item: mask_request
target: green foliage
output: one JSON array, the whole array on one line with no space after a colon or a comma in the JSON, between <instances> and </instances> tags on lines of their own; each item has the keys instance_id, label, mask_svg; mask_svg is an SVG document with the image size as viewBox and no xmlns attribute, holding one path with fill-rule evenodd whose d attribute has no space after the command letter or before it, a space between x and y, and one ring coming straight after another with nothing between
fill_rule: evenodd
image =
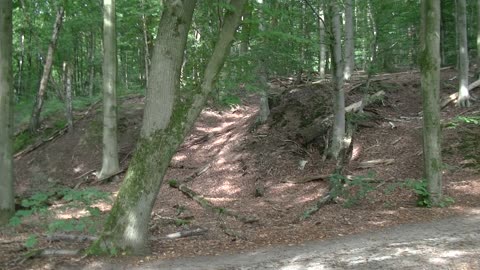
<instances>
[{"instance_id":1,"label":"green foliage","mask_svg":"<svg viewBox=\"0 0 480 270\"><path fill-rule=\"evenodd\" d=\"M428 189L428 181L425 179L416 180L414 179L410 179L399 183L391 184L384 190L385 194L389 194L395 190L399 188L407 188L412 190L417 196L416 206L421 207L430 208L434 206L431 200L431 195ZM448 196L443 196L441 201L439 202L437 206L442 207L447 207L455 202L454 199Z\"/></svg>"},{"instance_id":2,"label":"green foliage","mask_svg":"<svg viewBox=\"0 0 480 270\"><path fill-rule=\"evenodd\" d=\"M92 188L87 188L83 190L78 190L66 188L48 192L39 192L34 194L28 198L22 200L21 206L28 209L18 210L9 222L10 226L16 227L22 224L22 219L34 215L34 214L45 215L49 214L49 206L51 201L62 198L67 204L69 208L84 208L90 213L90 217L83 217L78 219L56 220L47 223L48 233L52 233L58 231L77 231L81 232L87 230L93 234L96 230L95 226L97 225L92 218L98 217L102 214L98 207L91 207L92 204L100 200L109 201L109 194L105 192Z\"/></svg>"},{"instance_id":3,"label":"green foliage","mask_svg":"<svg viewBox=\"0 0 480 270\"><path fill-rule=\"evenodd\" d=\"M14 148L14 153L16 153L24 149L35 141L35 137L28 131L24 131L15 137L14 141L13 150Z\"/></svg>"},{"instance_id":4,"label":"green foliage","mask_svg":"<svg viewBox=\"0 0 480 270\"><path fill-rule=\"evenodd\" d=\"M36 235L32 234L27 238L27 239L24 244L24 246L28 248L28 249L32 249L33 248L38 244L38 240Z\"/></svg>"},{"instance_id":5,"label":"green foliage","mask_svg":"<svg viewBox=\"0 0 480 270\"><path fill-rule=\"evenodd\" d=\"M170 187L174 187L174 188L178 187L178 181L175 179L170 179L168 182L168 183Z\"/></svg>"},{"instance_id":6,"label":"green foliage","mask_svg":"<svg viewBox=\"0 0 480 270\"><path fill-rule=\"evenodd\" d=\"M446 127L449 128L456 128L459 126L463 124L468 124L480 126L480 116L458 116L451 121L446 124Z\"/></svg>"},{"instance_id":7,"label":"green foliage","mask_svg":"<svg viewBox=\"0 0 480 270\"><path fill-rule=\"evenodd\" d=\"M368 175L364 176L356 176L349 178L339 174L334 174L330 177L331 195L333 197L342 197L345 198L344 207L351 207L357 204L362 200L366 198L369 193L375 190L374 186L370 184L368 180L374 178L374 175L371 171Z\"/></svg>"},{"instance_id":8,"label":"green foliage","mask_svg":"<svg viewBox=\"0 0 480 270\"><path fill-rule=\"evenodd\" d=\"M222 105L230 107L234 106L239 105L242 103L241 99L237 96L228 94L224 96L222 96L220 101Z\"/></svg>"}]
</instances>

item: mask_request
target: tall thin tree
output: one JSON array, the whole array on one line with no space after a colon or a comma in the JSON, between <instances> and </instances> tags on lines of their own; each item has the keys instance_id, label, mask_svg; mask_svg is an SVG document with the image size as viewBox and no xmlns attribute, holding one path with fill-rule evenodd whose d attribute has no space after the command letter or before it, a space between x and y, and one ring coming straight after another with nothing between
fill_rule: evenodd
<instances>
[{"instance_id":1,"label":"tall thin tree","mask_svg":"<svg viewBox=\"0 0 480 270\"><path fill-rule=\"evenodd\" d=\"M343 87L344 83L344 78L342 60L341 30L339 7L337 0L331 0L329 9L331 18L331 23L332 43L331 43L333 75L334 101L333 100L334 116L334 122L332 136L332 143L329 151L332 158L338 159L340 154L344 147L345 131L346 126L345 119L345 95Z\"/></svg>"},{"instance_id":2,"label":"tall thin tree","mask_svg":"<svg viewBox=\"0 0 480 270\"><path fill-rule=\"evenodd\" d=\"M8 0L0 0L0 225L7 223L14 212L14 191L13 187L14 183L13 164L13 94L12 57L13 53L12 46L12 1Z\"/></svg>"},{"instance_id":3,"label":"tall thin tree","mask_svg":"<svg viewBox=\"0 0 480 270\"><path fill-rule=\"evenodd\" d=\"M104 179L116 173L120 170L118 154L117 123L117 101L116 90L117 68L117 58L115 10L115 0L104 0L103 46L104 46L103 55L104 53L103 68L103 150L102 169L98 176L99 179Z\"/></svg>"},{"instance_id":4,"label":"tall thin tree","mask_svg":"<svg viewBox=\"0 0 480 270\"><path fill-rule=\"evenodd\" d=\"M458 43L458 61L459 59L458 67L459 91L458 104L463 107L467 107L470 106L470 98L468 86L469 63L468 54L467 31L467 23L466 0L456 0L456 9L457 13L456 20L456 24Z\"/></svg>"},{"instance_id":5,"label":"tall thin tree","mask_svg":"<svg viewBox=\"0 0 480 270\"><path fill-rule=\"evenodd\" d=\"M437 204L441 201L442 193L442 170L441 147L440 108L440 8L440 2L437 0L422 0L421 5L421 18L422 20L420 57L421 79L421 84L423 100L424 123L423 134L424 167L425 177L428 182L428 190L431 195L432 204Z\"/></svg>"},{"instance_id":6,"label":"tall thin tree","mask_svg":"<svg viewBox=\"0 0 480 270\"><path fill-rule=\"evenodd\" d=\"M40 126L40 115L43 107L45 92L46 92L49 79L53 63L54 52L58 38L59 33L63 22L64 11L64 7L60 6L57 12L56 19L54 24L53 31L46 58L41 79L39 88L34 105L30 122L30 130L35 133Z\"/></svg>"},{"instance_id":7,"label":"tall thin tree","mask_svg":"<svg viewBox=\"0 0 480 270\"><path fill-rule=\"evenodd\" d=\"M349 80L354 70L354 29L354 10L355 0L344 0L345 10L345 52L344 79Z\"/></svg>"}]
</instances>

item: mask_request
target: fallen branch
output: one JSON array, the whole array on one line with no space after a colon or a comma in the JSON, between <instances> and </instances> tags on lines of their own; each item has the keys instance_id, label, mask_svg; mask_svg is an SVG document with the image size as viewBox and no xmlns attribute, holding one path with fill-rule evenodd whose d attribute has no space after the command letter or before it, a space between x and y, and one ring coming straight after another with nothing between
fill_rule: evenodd
<instances>
[{"instance_id":1,"label":"fallen branch","mask_svg":"<svg viewBox=\"0 0 480 270\"><path fill-rule=\"evenodd\" d=\"M55 132L48 138L34 144L21 151L16 153L14 156L15 159L21 158L23 156L33 151L46 143L55 139L64 134L68 129L68 127L66 125L65 127Z\"/></svg>"},{"instance_id":2,"label":"fallen branch","mask_svg":"<svg viewBox=\"0 0 480 270\"><path fill-rule=\"evenodd\" d=\"M300 221L306 220L307 219L312 215L318 211L320 210L320 208L327 204L331 202L333 202L334 198L335 197L331 196L331 192L328 193L318 201L315 204L315 205L310 208L306 210L300 218Z\"/></svg>"},{"instance_id":3,"label":"fallen branch","mask_svg":"<svg viewBox=\"0 0 480 270\"><path fill-rule=\"evenodd\" d=\"M313 120L312 124L305 128L301 129L297 135L301 138L304 144L310 143L315 139L320 137L329 130L329 129L333 124L333 120L334 116L332 114L326 117L319 117ZM354 113L360 111L364 107L381 98L385 95L385 91L379 91L373 95L369 96L362 100L352 104L345 108L346 113L352 112Z\"/></svg>"},{"instance_id":4,"label":"fallen branch","mask_svg":"<svg viewBox=\"0 0 480 270\"><path fill-rule=\"evenodd\" d=\"M393 159L375 159L377 160L372 160L361 162L358 166L358 168L362 168L362 169L374 167L378 165L389 165L393 164L395 160Z\"/></svg>"},{"instance_id":5,"label":"fallen branch","mask_svg":"<svg viewBox=\"0 0 480 270\"><path fill-rule=\"evenodd\" d=\"M224 214L235 218L245 223L252 223L260 221L256 216L245 216L227 208L219 207L215 206L201 195L189 188L184 184L180 184L172 182L171 181L170 186L176 188L191 198L199 204L204 208L213 212L220 214Z\"/></svg>"},{"instance_id":6,"label":"fallen branch","mask_svg":"<svg viewBox=\"0 0 480 270\"><path fill-rule=\"evenodd\" d=\"M321 180L325 180L329 178L331 176L329 175L312 175L314 176L309 176L298 179L293 179L282 181L286 183L300 184L309 182L314 181Z\"/></svg>"},{"instance_id":7,"label":"fallen branch","mask_svg":"<svg viewBox=\"0 0 480 270\"><path fill-rule=\"evenodd\" d=\"M79 249L72 250L66 249L36 249L28 251L19 258L15 259L13 263L16 264L22 264L27 260L39 257L58 256L76 256L81 254L81 250Z\"/></svg>"},{"instance_id":8,"label":"fallen branch","mask_svg":"<svg viewBox=\"0 0 480 270\"><path fill-rule=\"evenodd\" d=\"M181 232L172 233L162 237L152 237L149 239L153 241L164 240L168 240L182 238L193 236L197 236L205 234L208 230L203 228L196 228L196 229L180 231Z\"/></svg>"},{"instance_id":9,"label":"fallen branch","mask_svg":"<svg viewBox=\"0 0 480 270\"><path fill-rule=\"evenodd\" d=\"M441 102L441 109L445 108L446 106L452 102L457 100L459 95L458 92L456 92L443 99ZM468 86L468 90L470 91L480 86L480 80L477 80Z\"/></svg>"}]
</instances>

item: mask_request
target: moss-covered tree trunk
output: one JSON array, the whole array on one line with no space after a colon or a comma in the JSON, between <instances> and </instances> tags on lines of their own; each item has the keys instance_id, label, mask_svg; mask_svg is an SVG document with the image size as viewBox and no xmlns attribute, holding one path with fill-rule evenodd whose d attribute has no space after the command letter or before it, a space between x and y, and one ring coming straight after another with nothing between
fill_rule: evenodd
<instances>
[{"instance_id":1,"label":"moss-covered tree trunk","mask_svg":"<svg viewBox=\"0 0 480 270\"><path fill-rule=\"evenodd\" d=\"M345 95L343 87L344 83L343 74L342 56L341 35L340 15L337 0L331 0L330 9L332 36L332 56L334 99L333 103L334 119L332 135L332 143L329 152L332 158L338 159L340 153L344 147L345 131Z\"/></svg>"},{"instance_id":2,"label":"moss-covered tree trunk","mask_svg":"<svg viewBox=\"0 0 480 270\"><path fill-rule=\"evenodd\" d=\"M425 177L428 182L428 190L431 196L431 200L434 205L440 202L442 194L442 171L441 148L440 108L440 98L439 94L440 90L440 2L436 0L422 0L421 9L422 26L421 33L421 57L420 61L421 75L421 83L423 100L424 124L423 135L424 167Z\"/></svg>"},{"instance_id":3,"label":"moss-covered tree trunk","mask_svg":"<svg viewBox=\"0 0 480 270\"><path fill-rule=\"evenodd\" d=\"M115 0L104 0L103 35L103 108L103 142L102 169L98 176L99 179L104 179L116 173L120 170L118 154L117 123L117 97L116 93L117 71L117 55L116 32Z\"/></svg>"},{"instance_id":4,"label":"moss-covered tree trunk","mask_svg":"<svg viewBox=\"0 0 480 270\"><path fill-rule=\"evenodd\" d=\"M12 1L2 1L0 3L0 225L6 224L11 216L14 212L14 191L13 186L14 182L13 167L13 144L12 140L13 136L13 88L12 65Z\"/></svg>"},{"instance_id":5,"label":"moss-covered tree trunk","mask_svg":"<svg viewBox=\"0 0 480 270\"><path fill-rule=\"evenodd\" d=\"M138 254L147 252L148 224L153 205L156 199L166 171L172 157L189 132L204 106L208 95L212 90L216 78L224 63L234 37L235 30L238 26L244 5L247 0L232 0L233 11L228 11L224 19L224 23L212 56L207 65L201 86L193 91L179 88L180 69L175 66L182 63L186 36L191 20L192 14L196 0L172 1L165 1L159 31L159 37L153 57L150 77L163 76L166 81L176 78L173 91L173 103L171 115L164 129L156 120L161 109L146 108L145 112L141 138L138 144L125 179L121 187L116 200L99 239L89 249L89 253L100 253L124 250L128 253ZM155 100L150 100L156 86L156 91L164 91L158 87L164 84L156 84L151 79L149 88L146 107L156 106ZM166 47L164 38L171 42L171 38L176 38L178 43ZM162 58L171 65L162 67ZM163 69L153 68L159 66ZM160 51L159 47L165 48Z\"/></svg>"}]
</instances>

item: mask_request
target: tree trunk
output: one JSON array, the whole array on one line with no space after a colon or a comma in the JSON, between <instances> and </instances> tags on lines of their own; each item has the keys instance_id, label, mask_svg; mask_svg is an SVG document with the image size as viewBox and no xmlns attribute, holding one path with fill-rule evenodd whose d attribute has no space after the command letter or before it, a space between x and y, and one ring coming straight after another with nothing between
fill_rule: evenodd
<instances>
[{"instance_id":1,"label":"tree trunk","mask_svg":"<svg viewBox=\"0 0 480 270\"><path fill-rule=\"evenodd\" d=\"M326 68L326 44L325 25L325 21L324 13L323 9L319 11L319 41L320 45L319 58L319 75L320 79L324 79L325 78Z\"/></svg>"},{"instance_id":2,"label":"tree trunk","mask_svg":"<svg viewBox=\"0 0 480 270\"><path fill-rule=\"evenodd\" d=\"M477 0L477 38L476 42L477 48L477 60L476 58L477 66L477 79L480 79L480 0Z\"/></svg>"},{"instance_id":3,"label":"tree trunk","mask_svg":"<svg viewBox=\"0 0 480 270\"><path fill-rule=\"evenodd\" d=\"M72 77L72 69L66 62L65 65L66 76L65 83L65 104L66 112L65 110L68 126L68 130L70 133L73 132L73 119L72 98L72 81L71 83Z\"/></svg>"},{"instance_id":4,"label":"tree trunk","mask_svg":"<svg viewBox=\"0 0 480 270\"><path fill-rule=\"evenodd\" d=\"M13 132L14 128L13 123L13 91L12 58L13 53L12 44L12 1L0 1L0 225L6 224L15 211L14 204L14 193L13 154Z\"/></svg>"},{"instance_id":5,"label":"tree trunk","mask_svg":"<svg viewBox=\"0 0 480 270\"><path fill-rule=\"evenodd\" d=\"M420 61L421 73L421 82L422 88L424 120L423 137L424 165L425 177L428 182L428 190L433 204L436 205L441 201L442 193L442 171L441 148L440 108L440 38L439 34L440 30L440 2L436 0L422 0L421 11L422 17L421 46L421 57Z\"/></svg>"},{"instance_id":6,"label":"tree trunk","mask_svg":"<svg viewBox=\"0 0 480 270\"><path fill-rule=\"evenodd\" d=\"M53 60L53 55L58 37L58 35L62 25L64 12L64 8L61 6L57 12L56 19L53 30L51 41L49 46L47 55L39 88L32 113L30 125L30 129L32 132L36 132L40 125L40 115L43 105L44 97L48 83L51 71Z\"/></svg>"},{"instance_id":7,"label":"tree trunk","mask_svg":"<svg viewBox=\"0 0 480 270\"><path fill-rule=\"evenodd\" d=\"M334 99L333 104L334 120L332 136L332 141L329 153L332 158L337 159L339 158L340 153L344 147L345 127L345 95L343 87L344 82L343 79L342 55L341 40L341 30L339 9L336 0L332 0L330 5L331 17L332 21L331 26L333 36L332 39L332 49L333 79Z\"/></svg>"},{"instance_id":8,"label":"tree trunk","mask_svg":"<svg viewBox=\"0 0 480 270\"><path fill-rule=\"evenodd\" d=\"M89 65L90 63L89 80L89 97L93 97L94 92L95 78L95 34L92 30L91 34L90 45Z\"/></svg>"},{"instance_id":9,"label":"tree trunk","mask_svg":"<svg viewBox=\"0 0 480 270\"><path fill-rule=\"evenodd\" d=\"M234 37L246 0L234 0L230 2L235 11L227 11L222 29L210 60L207 65L203 81L199 89L193 91L179 88L180 71L187 34L196 0L165 1L165 3L157 38L163 41L156 44L156 50L152 61L151 78L157 78L157 82L172 81L172 77L176 78L173 111L165 129L161 129L155 120L164 109L159 108L155 111L151 108L145 112L142 134L125 179L106 223L100 239L94 243L90 249L91 253L111 251L112 249L121 250L132 253L143 253L146 249L146 245L150 215L168 165L175 152L193 126L205 103L208 95L212 91L216 78L224 63ZM156 105L148 96L146 107ZM166 47L174 40L178 42L172 47ZM150 87L154 85L158 87L166 84L156 84L152 83ZM162 52L158 47L169 48ZM158 61L162 59L169 61L165 63ZM168 68L161 64L169 64ZM164 77L163 81L156 77ZM153 88L147 93L152 94ZM156 91L163 91L161 87Z\"/></svg>"},{"instance_id":10,"label":"tree trunk","mask_svg":"<svg viewBox=\"0 0 480 270\"><path fill-rule=\"evenodd\" d=\"M268 97L267 90L268 86L267 81L268 83L268 77L267 70L264 57L263 56L258 58L256 71L257 75L257 78L259 86L260 102L260 107L258 116L256 120L256 124L262 124L266 122L270 114L270 110L268 102ZM265 15L260 11L259 18L260 22L259 23L258 31L261 33L265 32L266 29L265 24ZM260 4L264 4L263 0L256 0ZM262 40L261 43L265 44L265 40ZM301 77L301 71L300 74Z\"/></svg>"},{"instance_id":11,"label":"tree trunk","mask_svg":"<svg viewBox=\"0 0 480 270\"><path fill-rule=\"evenodd\" d=\"M457 9L457 20L456 24L457 26L458 48L459 55L458 56L459 61L458 66L459 72L458 76L459 80L459 93L458 104L462 107L466 107L470 106L470 97L468 87L468 81L469 65L468 52L467 33L466 10L466 0L456 0Z\"/></svg>"},{"instance_id":12,"label":"tree trunk","mask_svg":"<svg viewBox=\"0 0 480 270\"><path fill-rule=\"evenodd\" d=\"M354 4L354 0L346 0L345 3L345 56L344 79L348 81L351 77L354 70Z\"/></svg>"},{"instance_id":13,"label":"tree trunk","mask_svg":"<svg viewBox=\"0 0 480 270\"><path fill-rule=\"evenodd\" d=\"M116 86L117 58L116 37L115 14L115 0L104 0L104 28L103 33L104 43L103 78L103 112L104 116L103 123L103 154L102 169L98 176L99 179L104 179L116 173L120 170L118 155L117 128L117 107Z\"/></svg>"},{"instance_id":14,"label":"tree trunk","mask_svg":"<svg viewBox=\"0 0 480 270\"><path fill-rule=\"evenodd\" d=\"M149 79L150 59L149 46L147 22L146 15L145 4L145 0L142 0L141 3L143 11L142 16L142 28L143 32L144 50L144 55L145 83L147 89L149 85Z\"/></svg>"}]
</instances>

